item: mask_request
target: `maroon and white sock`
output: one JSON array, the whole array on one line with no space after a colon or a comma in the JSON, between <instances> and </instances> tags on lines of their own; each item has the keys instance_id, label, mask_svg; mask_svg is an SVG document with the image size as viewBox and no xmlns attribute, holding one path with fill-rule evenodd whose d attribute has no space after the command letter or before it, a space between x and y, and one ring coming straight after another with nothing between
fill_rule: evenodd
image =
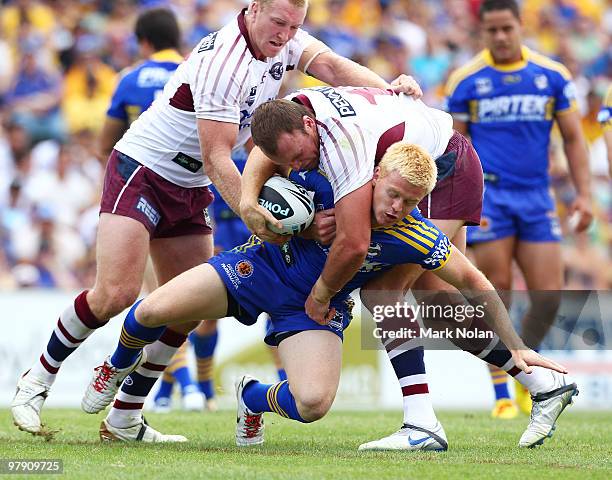
<instances>
[{"instance_id":1,"label":"maroon and white sock","mask_svg":"<svg viewBox=\"0 0 612 480\"><path fill-rule=\"evenodd\" d=\"M87 290L77 296L72 305L61 314L54 330L45 349L38 360L27 374L50 386L54 381L63 361L75 351L94 331L107 323L108 319L101 320L96 318L91 311L86 299Z\"/></svg>"},{"instance_id":2,"label":"maroon and white sock","mask_svg":"<svg viewBox=\"0 0 612 480\"><path fill-rule=\"evenodd\" d=\"M146 398L180 346L185 342L187 335L178 333L166 328L160 339L144 348L147 355L147 361L124 380L106 420L113 426L117 428L126 428L136 425L141 421L142 411Z\"/></svg>"}]
</instances>

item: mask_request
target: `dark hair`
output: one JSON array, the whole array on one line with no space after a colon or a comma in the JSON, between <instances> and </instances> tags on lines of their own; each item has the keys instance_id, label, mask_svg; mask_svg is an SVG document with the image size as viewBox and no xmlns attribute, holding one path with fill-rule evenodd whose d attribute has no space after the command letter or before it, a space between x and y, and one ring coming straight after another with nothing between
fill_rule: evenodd
<instances>
[{"instance_id":1,"label":"dark hair","mask_svg":"<svg viewBox=\"0 0 612 480\"><path fill-rule=\"evenodd\" d=\"M482 21L484 14L493 11L506 10L510 10L515 17L520 21L520 10L516 0L483 0L480 6L479 11L479 19Z\"/></svg>"},{"instance_id":2,"label":"dark hair","mask_svg":"<svg viewBox=\"0 0 612 480\"><path fill-rule=\"evenodd\" d=\"M291 133L297 130L305 133L303 121L303 116L308 116L314 119L315 117L312 111L298 103L284 99L277 99L266 102L258 107L255 111L251 119L251 133L254 144L261 148L264 152L272 155L276 154L278 138L283 132Z\"/></svg>"},{"instance_id":3,"label":"dark hair","mask_svg":"<svg viewBox=\"0 0 612 480\"><path fill-rule=\"evenodd\" d=\"M156 51L170 48L174 49L178 49L180 45L181 37L180 29L176 17L172 11L164 8L155 8L147 10L140 14L136 22L135 29L135 33L138 40L140 42L145 40L151 44Z\"/></svg>"}]
</instances>

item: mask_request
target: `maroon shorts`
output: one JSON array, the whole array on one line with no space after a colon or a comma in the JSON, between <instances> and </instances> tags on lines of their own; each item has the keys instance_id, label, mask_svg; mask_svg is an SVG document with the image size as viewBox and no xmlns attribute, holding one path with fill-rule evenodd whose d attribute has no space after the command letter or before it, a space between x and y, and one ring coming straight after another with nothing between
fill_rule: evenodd
<instances>
[{"instance_id":1,"label":"maroon shorts","mask_svg":"<svg viewBox=\"0 0 612 480\"><path fill-rule=\"evenodd\" d=\"M149 232L151 238L163 238L197 234L211 234L212 232L206 207L212 203L214 196L208 187L185 188L172 183L128 156L113 150L109 158L105 174L100 213L109 213L130 217L142 223Z\"/></svg>"},{"instance_id":2,"label":"maroon shorts","mask_svg":"<svg viewBox=\"0 0 612 480\"><path fill-rule=\"evenodd\" d=\"M456 152L456 160L453 173L449 176L439 181L431 193L417 205L421 212L427 219L454 220L464 220L466 225L479 225L482 208L483 186L483 176L482 167L478 155L469 141L458 132L454 132L448 144L445 154L451 152Z\"/></svg>"}]
</instances>

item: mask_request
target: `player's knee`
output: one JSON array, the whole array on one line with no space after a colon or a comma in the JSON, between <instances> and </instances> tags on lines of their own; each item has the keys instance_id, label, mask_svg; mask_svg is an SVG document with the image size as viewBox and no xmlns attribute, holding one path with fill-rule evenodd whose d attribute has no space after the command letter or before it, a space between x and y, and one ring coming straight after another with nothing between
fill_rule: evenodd
<instances>
[{"instance_id":1,"label":"player's knee","mask_svg":"<svg viewBox=\"0 0 612 480\"><path fill-rule=\"evenodd\" d=\"M320 419L325 416L330 409L335 395L327 392L310 392L296 399L299 412L303 419L308 422L312 422Z\"/></svg>"},{"instance_id":2,"label":"player's knee","mask_svg":"<svg viewBox=\"0 0 612 480\"><path fill-rule=\"evenodd\" d=\"M89 302L93 313L99 318L110 318L120 313L130 306L135 302L140 291L140 286L131 288L129 285L106 285L104 286L96 286L93 291L93 300Z\"/></svg>"},{"instance_id":3,"label":"player's knee","mask_svg":"<svg viewBox=\"0 0 612 480\"><path fill-rule=\"evenodd\" d=\"M138 306L135 313L136 318L138 323L146 327L156 327L164 323L160 321L160 315L161 313L153 301L149 298L145 298Z\"/></svg>"}]
</instances>

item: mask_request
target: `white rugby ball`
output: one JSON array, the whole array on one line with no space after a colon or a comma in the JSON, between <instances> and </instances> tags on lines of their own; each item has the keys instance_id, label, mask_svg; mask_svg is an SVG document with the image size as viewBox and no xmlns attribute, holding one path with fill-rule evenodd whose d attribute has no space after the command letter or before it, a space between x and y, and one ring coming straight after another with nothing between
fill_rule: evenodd
<instances>
[{"instance_id":1,"label":"white rugby ball","mask_svg":"<svg viewBox=\"0 0 612 480\"><path fill-rule=\"evenodd\" d=\"M258 200L259 204L272 213L274 217L282 223L283 228L279 229L272 225L268 224L268 228L277 233L291 235L299 233L306 229L314 219L315 209L313 201L307 190L300 185L286 178L279 176L274 176L266 181L260 193Z\"/></svg>"}]
</instances>

